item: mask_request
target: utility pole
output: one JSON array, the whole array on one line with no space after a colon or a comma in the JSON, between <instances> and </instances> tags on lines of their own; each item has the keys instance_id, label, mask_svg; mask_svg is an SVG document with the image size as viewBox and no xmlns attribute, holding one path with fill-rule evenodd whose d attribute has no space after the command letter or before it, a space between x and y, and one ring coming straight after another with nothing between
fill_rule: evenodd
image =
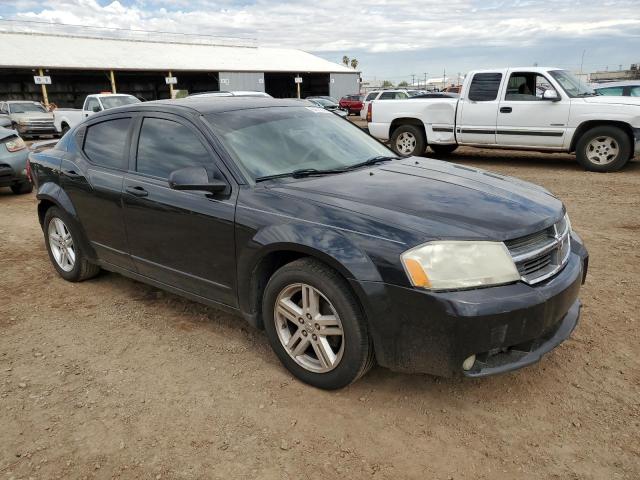
<instances>
[{"instance_id":1,"label":"utility pole","mask_svg":"<svg viewBox=\"0 0 640 480\"><path fill-rule=\"evenodd\" d=\"M442 80L443 90L444 90L446 82L446 68L444 68L443 71L443 76Z\"/></svg>"},{"instance_id":2,"label":"utility pole","mask_svg":"<svg viewBox=\"0 0 640 480\"><path fill-rule=\"evenodd\" d=\"M43 82L41 85L42 94L43 98L43 103L48 110L49 104L48 96L46 86ZM40 77L44 76L44 73L42 68L40 68L39 71L39 75Z\"/></svg>"},{"instance_id":3,"label":"utility pole","mask_svg":"<svg viewBox=\"0 0 640 480\"><path fill-rule=\"evenodd\" d=\"M583 72L583 67L584 59L586 51L586 49L584 49L582 53L580 67L580 74L582 78Z\"/></svg>"},{"instance_id":4,"label":"utility pole","mask_svg":"<svg viewBox=\"0 0 640 480\"><path fill-rule=\"evenodd\" d=\"M113 94L117 93L116 90L116 86L114 72L113 70L110 70L110 77L111 89Z\"/></svg>"},{"instance_id":5,"label":"utility pole","mask_svg":"<svg viewBox=\"0 0 640 480\"><path fill-rule=\"evenodd\" d=\"M426 91L427 88L427 72L424 72L424 87Z\"/></svg>"},{"instance_id":6,"label":"utility pole","mask_svg":"<svg viewBox=\"0 0 640 480\"><path fill-rule=\"evenodd\" d=\"M169 83L170 98L173 99L174 99L174 88L172 83ZM168 76L170 77L174 76L172 74L172 71L168 71Z\"/></svg>"},{"instance_id":7,"label":"utility pole","mask_svg":"<svg viewBox=\"0 0 640 480\"><path fill-rule=\"evenodd\" d=\"M415 74L410 75L412 76L412 81L411 88L412 86L412 89L415 84Z\"/></svg>"}]
</instances>

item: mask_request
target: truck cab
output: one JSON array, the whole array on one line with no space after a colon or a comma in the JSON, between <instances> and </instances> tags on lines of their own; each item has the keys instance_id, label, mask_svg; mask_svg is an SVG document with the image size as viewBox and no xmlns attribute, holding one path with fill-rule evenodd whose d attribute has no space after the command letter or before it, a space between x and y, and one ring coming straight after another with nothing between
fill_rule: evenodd
<instances>
[{"instance_id":1,"label":"truck cab","mask_svg":"<svg viewBox=\"0 0 640 480\"><path fill-rule=\"evenodd\" d=\"M109 109L134 103L140 103L139 99L132 95L125 94L100 93L102 94L91 94L86 97L81 110L75 109L56 109L54 112L54 121L57 131L63 134L71 128L93 114Z\"/></svg>"}]
</instances>

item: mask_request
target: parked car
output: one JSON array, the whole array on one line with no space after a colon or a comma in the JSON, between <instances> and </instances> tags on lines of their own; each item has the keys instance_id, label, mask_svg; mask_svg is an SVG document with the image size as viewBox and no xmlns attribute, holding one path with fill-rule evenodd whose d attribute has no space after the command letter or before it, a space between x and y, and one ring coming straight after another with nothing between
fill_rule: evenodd
<instances>
[{"instance_id":1,"label":"parked car","mask_svg":"<svg viewBox=\"0 0 640 480\"><path fill-rule=\"evenodd\" d=\"M619 170L636 154L640 153L640 99L625 97L608 97L599 95L568 71L554 68L526 67L471 72L465 79L459 99L416 99L410 102L398 101L374 102L368 106L367 116L369 133L382 141L389 141L394 151L402 155L420 155L428 145L436 153L452 153L459 144L483 148L504 148L556 152L575 152L578 162L587 170L602 172ZM540 85L551 86L542 93L537 93Z\"/></svg>"},{"instance_id":2,"label":"parked car","mask_svg":"<svg viewBox=\"0 0 640 480\"><path fill-rule=\"evenodd\" d=\"M410 98L407 90L401 89L394 89L392 90L384 90L374 91L367 94L363 102L363 107L360 113L361 119L366 119L366 113L369 105L371 101L378 100L402 100Z\"/></svg>"},{"instance_id":3,"label":"parked car","mask_svg":"<svg viewBox=\"0 0 640 480\"><path fill-rule=\"evenodd\" d=\"M309 96L305 98L308 99L324 99L329 101L335 104L338 104L339 102L338 100L333 97L329 96L319 96L315 95L317 96Z\"/></svg>"},{"instance_id":4,"label":"parked car","mask_svg":"<svg viewBox=\"0 0 640 480\"><path fill-rule=\"evenodd\" d=\"M57 132L64 134L70 129L91 115L108 109L141 102L138 98L132 95L122 94L103 93L101 94L91 94L86 97L82 109L60 108L55 109L53 113L55 127Z\"/></svg>"},{"instance_id":5,"label":"parked car","mask_svg":"<svg viewBox=\"0 0 640 480\"><path fill-rule=\"evenodd\" d=\"M0 187L10 187L14 194L20 194L32 192L32 185L28 178L27 165L27 159L28 151L25 143L15 130L8 129L0 127Z\"/></svg>"},{"instance_id":6,"label":"parked car","mask_svg":"<svg viewBox=\"0 0 640 480\"><path fill-rule=\"evenodd\" d=\"M462 86L460 85L453 85L446 87L442 90L443 92L459 94L461 90Z\"/></svg>"},{"instance_id":7,"label":"parked car","mask_svg":"<svg viewBox=\"0 0 640 480\"><path fill-rule=\"evenodd\" d=\"M613 82L598 84L592 84L592 88L600 95L611 96L623 96L640 97L640 81L636 80L637 81L629 81Z\"/></svg>"},{"instance_id":8,"label":"parked car","mask_svg":"<svg viewBox=\"0 0 640 480\"><path fill-rule=\"evenodd\" d=\"M305 100L309 102L318 107L322 108L331 112L341 117L348 117L348 112L340 108L338 103L333 102L322 97L307 97Z\"/></svg>"},{"instance_id":9,"label":"parked car","mask_svg":"<svg viewBox=\"0 0 640 480\"><path fill-rule=\"evenodd\" d=\"M31 155L32 174L37 189L38 213L51 263L60 276L69 281L89 280L103 268L240 315L252 325L266 330L267 337L278 358L295 377L320 388L341 388L363 376L375 362L393 370L479 377L510 371L534 363L568 337L579 321L578 293L586 275L588 254L579 236L572 229L563 202L539 186L497 174L423 158L398 159L393 152L351 123L291 100L227 98L214 101L206 98L142 103L96 114L64 137L53 149Z\"/></svg>"},{"instance_id":10,"label":"parked car","mask_svg":"<svg viewBox=\"0 0 640 480\"><path fill-rule=\"evenodd\" d=\"M364 95L357 94L359 95L347 95L341 98L339 102L339 107L351 114L359 114L363 107L363 103Z\"/></svg>"},{"instance_id":11,"label":"parked car","mask_svg":"<svg viewBox=\"0 0 640 480\"><path fill-rule=\"evenodd\" d=\"M264 92L260 91L212 91L208 92L193 93L188 95L187 97L200 97L204 96L211 97L260 97L273 98L272 96Z\"/></svg>"},{"instance_id":12,"label":"parked car","mask_svg":"<svg viewBox=\"0 0 640 480\"><path fill-rule=\"evenodd\" d=\"M37 102L30 101L11 100L0 102L0 115L3 119L2 124L10 126L11 129L15 130L23 137L37 137L43 135L51 135L56 133L53 118L53 114L47 111L43 105Z\"/></svg>"}]
</instances>

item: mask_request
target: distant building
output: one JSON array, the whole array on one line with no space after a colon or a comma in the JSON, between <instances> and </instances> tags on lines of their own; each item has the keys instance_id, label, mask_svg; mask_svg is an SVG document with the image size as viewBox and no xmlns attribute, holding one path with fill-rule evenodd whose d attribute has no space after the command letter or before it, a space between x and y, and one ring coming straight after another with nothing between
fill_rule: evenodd
<instances>
[{"instance_id":1,"label":"distant building","mask_svg":"<svg viewBox=\"0 0 640 480\"><path fill-rule=\"evenodd\" d=\"M87 94L115 91L135 95L144 100L167 99L174 91L185 90L191 93L222 90L242 90L265 91L275 97L292 98L297 96L296 76L302 79L300 86L301 96L326 95L338 97L359 92L359 71L296 49L260 47L251 39L97 28L0 20L0 44L4 53L0 58L0 99L22 99L43 101L43 86L35 84L34 76L49 77L51 83L45 86L49 102L62 107L80 107Z\"/></svg>"},{"instance_id":2,"label":"distant building","mask_svg":"<svg viewBox=\"0 0 640 480\"><path fill-rule=\"evenodd\" d=\"M630 80L640 80L640 64L631 64L629 69L612 71L599 71L590 74L590 81L596 83Z\"/></svg>"}]
</instances>

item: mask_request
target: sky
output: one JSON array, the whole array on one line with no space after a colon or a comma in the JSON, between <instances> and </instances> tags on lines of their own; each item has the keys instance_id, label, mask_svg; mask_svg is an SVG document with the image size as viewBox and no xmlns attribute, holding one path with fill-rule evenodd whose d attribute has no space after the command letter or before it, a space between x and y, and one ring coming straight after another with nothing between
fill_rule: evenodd
<instances>
[{"instance_id":1,"label":"sky","mask_svg":"<svg viewBox=\"0 0 640 480\"><path fill-rule=\"evenodd\" d=\"M638 0L585 0L576 2L545 0L387 0L360 1L336 0L295 0L286 2L273 0L118 0L0 0L0 18L119 28L256 38L258 45L300 48L332 61L341 62L343 55L359 59L358 68L366 80L409 81L446 75L452 78L471 69L526 65L555 66L585 72L608 69L628 68L630 63L640 63L640 5Z\"/></svg>"}]
</instances>

